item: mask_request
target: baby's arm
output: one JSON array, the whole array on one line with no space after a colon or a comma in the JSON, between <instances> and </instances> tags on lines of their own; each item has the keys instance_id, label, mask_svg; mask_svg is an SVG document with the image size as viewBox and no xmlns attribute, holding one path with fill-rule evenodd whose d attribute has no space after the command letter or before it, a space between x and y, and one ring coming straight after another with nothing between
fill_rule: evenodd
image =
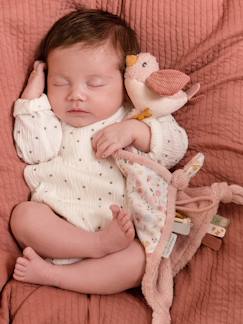
<instances>
[{"instance_id":1,"label":"baby's arm","mask_svg":"<svg viewBox=\"0 0 243 324\"><path fill-rule=\"evenodd\" d=\"M150 126L151 132L150 152L149 153L152 159L156 160L165 167L169 169L176 165L184 156L188 148L188 138L185 130L181 127L179 125L171 114L157 119L152 118L144 119L145 123Z\"/></svg>"},{"instance_id":2,"label":"baby's arm","mask_svg":"<svg viewBox=\"0 0 243 324\"><path fill-rule=\"evenodd\" d=\"M47 97L43 94L44 86L44 63L37 64L35 63L34 69L29 78L28 83L20 99L16 101L14 108L15 125L14 126L14 138L16 143L16 147L19 157L29 164L33 164L46 161L57 155L61 145L62 135L61 125L59 121L52 111Z\"/></svg>"},{"instance_id":3,"label":"baby's arm","mask_svg":"<svg viewBox=\"0 0 243 324\"><path fill-rule=\"evenodd\" d=\"M45 76L44 71L46 64L40 61L35 61L34 64L33 69L28 79L28 82L21 96L22 99L27 99L29 100L38 98L43 94L45 85Z\"/></svg>"},{"instance_id":4,"label":"baby's arm","mask_svg":"<svg viewBox=\"0 0 243 324\"><path fill-rule=\"evenodd\" d=\"M188 147L188 140L187 135L184 129L180 127L172 116L172 114L158 119L150 118L144 119L144 121L140 121L133 119L127 120L108 126L100 131L94 136L93 143L97 158L106 158L112 154L117 150L132 145L138 150L149 154L151 158L158 161L167 168L171 168L175 165L182 159L186 152Z\"/></svg>"},{"instance_id":5,"label":"baby's arm","mask_svg":"<svg viewBox=\"0 0 243 324\"><path fill-rule=\"evenodd\" d=\"M116 151L131 145L144 152L148 152L150 147L150 127L144 123L133 119L131 119L112 124L108 126L96 133L93 139L93 146L96 153L96 158L107 158Z\"/></svg>"}]
</instances>

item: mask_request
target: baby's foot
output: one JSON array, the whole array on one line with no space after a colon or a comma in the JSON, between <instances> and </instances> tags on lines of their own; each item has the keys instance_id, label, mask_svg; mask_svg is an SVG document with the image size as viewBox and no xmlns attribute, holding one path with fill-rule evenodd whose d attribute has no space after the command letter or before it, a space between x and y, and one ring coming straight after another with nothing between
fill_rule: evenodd
<instances>
[{"instance_id":1,"label":"baby's foot","mask_svg":"<svg viewBox=\"0 0 243 324\"><path fill-rule=\"evenodd\" d=\"M44 92L45 82L45 76L44 71L45 67L45 63L44 63L40 61L35 61L33 69L29 77L28 82L21 96L22 99L32 99L39 98L42 94Z\"/></svg>"},{"instance_id":2,"label":"baby's foot","mask_svg":"<svg viewBox=\"0 0 243 324\"><path fill-rule=\"evenodd\" d=\"M18 257L16 261L14 272L13 276L15 280L31 283L45 285L55 285L55 279L54 268L55 266L47 262L40 257L31 247L28 247L23 250L23 257Z\"/></svg>"},{"instance_id":3,"label":"baby's foot","mask_svg":"<svg viewBox=\"0 0 243 324\"><path fill-rule=\"evenodd\" d=\"M128 247L133 240L135 236L135 232L133 224L129 214L127 212L115 205L110 206L113 215L113 219L103 230L99 232L100 236L100 241L101 247L105 254L110 254Z\"/></svg>"}]
</instances>

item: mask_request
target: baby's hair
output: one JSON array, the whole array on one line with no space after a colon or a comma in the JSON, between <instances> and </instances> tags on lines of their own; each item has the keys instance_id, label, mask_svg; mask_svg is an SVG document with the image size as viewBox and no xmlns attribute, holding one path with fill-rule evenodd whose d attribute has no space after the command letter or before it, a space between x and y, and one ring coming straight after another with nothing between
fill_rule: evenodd
<instances>
[{"instance_id":1,"label":"baby's hair","mask_svg":"<svg viewBox=\"0 0 243 324\"><path fill-rule=\"evenodd\" d=\"M98 46L109 40L111 43L121 56L121 61L120 68L123 73L125 66L125 56L131 54L137 54L139 51L139 47L135 31L130 28L127 23L118 16L101 10L91 9L86 9L82 8L72 12L59 19L52 27L42 42L41 47L40 55L39 59L47 63L47 58L51 51L59 47L68 47L77 43L81 43L85 46Z\"/></svg>"}]
</instances>

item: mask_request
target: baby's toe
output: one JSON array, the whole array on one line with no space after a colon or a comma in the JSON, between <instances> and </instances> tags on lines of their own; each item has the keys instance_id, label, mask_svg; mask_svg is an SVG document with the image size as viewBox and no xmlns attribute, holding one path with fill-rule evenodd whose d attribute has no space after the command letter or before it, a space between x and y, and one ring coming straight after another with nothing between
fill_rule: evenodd
<instances>
[{"instance_id":1,"label":"baby's toe","mask_svg":"<svg viewBox=\"0 0 243 324\"><path fill-rule=\"evenodd\" d=\"M23 251L24 258L25 256L28 260L26 261L30 260L35 259L33 258L37 257L37 255L35 251L30 247L26 247Z\"/></svg>"},{"instance_id":2,"label":"baby's toe","mask_svg":"<svg viewBox=\"0 0 243 324\"><path fill-rule=\"evenodd\" d=\"M15 270L24 271L26 269L26 265L18 264L15 265Z\"/></svg>"},{"instance_id":3,"label":"baby's toe","mask_svg":"<svg viewBox=\"0 0 243 324\"><path fill-rule=\"evenodd\" d=\"M16 266L17 264L25 266L27 265L29 261L25 258L21 257L18 257L16 261Z\"/></svg>"},{"instance_id":4,"label":"baby's toe","mask_svg":"<svg viewBox=\"0 0 243 324\"><path fill-rule=\"evenodd\" d=\"M20 269L15 268L14 270L14 274L16 275L23 276L25 272L26 271L24 271Z\"/></svg>"},{"instance_id":5,"label":"baby's toe","mask_svg":"<svg viewBox=\"0 0 243 324\"><path fill-rule=\"evenodd\" d=\"M13 276L14 279L18 281L24 281L24 277L23 274L14 273Z\"/></svg>"},{"instance_id":6,"label":"baby's toe","mask_svg":"<svg viewBox=\"0 0 243 324\"><path fill-rule=\"evenodd\" d=\"M17 276L23 277L25 273L25 269L22 269L15 267L14 271L14 275Z\"/></svg>"}]
</instances>

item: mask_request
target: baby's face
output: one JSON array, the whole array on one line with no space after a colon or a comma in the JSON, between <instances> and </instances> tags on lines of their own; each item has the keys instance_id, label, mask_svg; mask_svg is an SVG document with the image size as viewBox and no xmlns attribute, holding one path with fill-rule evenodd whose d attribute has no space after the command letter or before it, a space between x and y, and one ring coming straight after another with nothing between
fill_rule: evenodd
<instances>
[{"instance_id":1,"label":"baby's face","mask_svg":"<svg viewBox=\"0 0 243 324\"><path fill-rule=\"evenodd\" d=\"M119 69L120 58L114 48L108 43L95 47L84 47L79 43L66 48L59 48L55 49L48 55L48 61L47 94L54 113L64 122L75 127L82 127L107 118L116 112L122 104L123 98L123 77Z\"/></svg>"}]
</instances>

